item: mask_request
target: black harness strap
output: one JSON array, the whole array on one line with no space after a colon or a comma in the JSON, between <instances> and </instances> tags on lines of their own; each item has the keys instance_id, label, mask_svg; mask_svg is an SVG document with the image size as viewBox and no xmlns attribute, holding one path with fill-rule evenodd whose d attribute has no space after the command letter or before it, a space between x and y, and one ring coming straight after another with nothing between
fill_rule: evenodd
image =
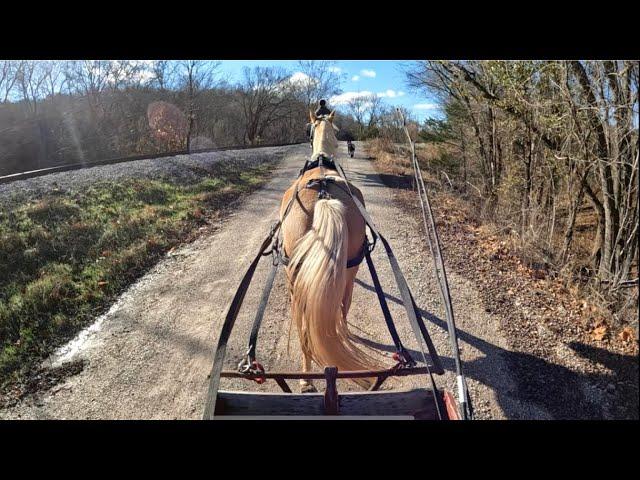
<instances>
[{"instance_id":1,"label":"black harness strap","mask_svg":"<svg viewBox=\"0 0 640 480\"><path fill-rule=\"evenodd\" d=\"M386 324L395 346L397 354L403 358L397 358L396 360L408 366L414 366L415 362L402 344L394 324L384 293L380 284L378 276L368 250L365 251L365 256L370 273Z\"/></svg>"},{"instance_id":2,"label":"black harness strap","mask_svg":"<svg viewBox=\"0 0 640 480\"><path fill-rule=\"evenodd\" d=\"M355 267L361 264L365 258L369 243L366 239L358 254L354 257L348 260L347 265L347 269ZM280 261L284 266L288 266L291 259L282 252L280 256Z\"/></svg>"},{"instance_id":3,"label":"black harness strap","mask_svg":"<svg viewBox=\"0 0 640 480\"><path fill-rule=\"evenodd\" d=\"M299 178L308 170L320 167L324 167L329 169L336 170L336 166L333 159L324 155L320 154L316 158L315 160L306 160L305 164L299 173Z\"/></svg>"},{"instance_id":4,"label":"black harness strap","mask_svg":"<svg viewBox=\"0 0 640 480\"><path fill-rule=\"evenodd\" d=\"M365 237L365 240L360 250L356 256L356 257L349 259L347 263L347 269L360 265L364 258L368 249L369 243Z\"/></svg>"},{"instance_id":5,"label":"black harness strap","mask_svg":"<svg viewBox=\"0 0 640 480\"><path fill-rule=\"evenodd\" d=\"M385 238L378 231L368 213L362 204L355 196L351 195L354 202L372 233L379 237L386 251L396 282L398 288L402 297L404 306L418 344L422 350L421 336L424 339L434 366L434 373L443 375L444 371L442 364L428 333L417 307L414 302L406 280L403 275L396 258L390 246ZM348 181L341 166L336 163L338 173L348 185ZM426 357L422 351L425 365L427 365Z\"/></svg>"},{"instance_id":6,"label":"black harness strap","mask_svg":"<svg viewBox=\"0 0 640 480\"><path fill-rule=\"evenodd\" d=\"M247 358L240 363L239 367L240 371L247 372L254 366L253 363L256 359L256 350L258 334L274 282L279 263L274 259L267 281L264 288L259 306L255 316L248 347Z\"/></svg>"},{"instance_id":7,"label":"black harness strap","mask_svg":"<svg viewBox=\"0 0 640 480\"><path fill-rule=\"evenodd\" d=\"M215 353L211 372L209 376L210 380L204 414L204 419L213 420L220 380L220 376L223 366L227 343L247 291L256 268L263 254L271 243L274 236L282 224L279 220L272 228L269 234L264 240L258 253L247 270L234 297L225 314L225 320L222 327Z\"/></svg>"},{"instance_id":8,"label":"black harness strap","mask_svg":"<svg viewBox=\"0 0 640 480\"><path fill-rule=\"evenodd\" d=\"M225 315L225 320L222 327L214 356L212 368L209 378L209 385L203 418L211 421L214 417L215 409L220 381L220 377L226 352L226 346L245 296L258 264L260 260L278 232L281 226L291 209L293 202L297 195L297 186L296 192L291 198L281 219L274 224L266 238L264 239L259 251L244 275L231 303L228 308ZM274 276L276 272L272 272Z\"/></svg>"}]
</instances>

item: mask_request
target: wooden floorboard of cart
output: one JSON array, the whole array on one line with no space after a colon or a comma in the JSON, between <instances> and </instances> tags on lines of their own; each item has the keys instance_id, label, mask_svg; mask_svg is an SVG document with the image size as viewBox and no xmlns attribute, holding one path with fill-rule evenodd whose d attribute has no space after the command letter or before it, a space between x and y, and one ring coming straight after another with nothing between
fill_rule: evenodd
<instances>
[{"instance_id":1,"label":"wooden floorboard of cart","mask_svg":"<svg viewBox=\"0 0 640 480\"><path fill-rule=\"evenodd\" d=\"M291 393L250 392L219 391L215 418L250 417L255 419L264 417L279 418L295 417L299 419L305 418L360 419L388 418L401 419L438 419L433 394L426 388L399 391L353 392L339 394L339 415L327 417L325 413L324 393L295 394ZM447 415L446 410L443 415Z\"/></svg>"}]
</instances>

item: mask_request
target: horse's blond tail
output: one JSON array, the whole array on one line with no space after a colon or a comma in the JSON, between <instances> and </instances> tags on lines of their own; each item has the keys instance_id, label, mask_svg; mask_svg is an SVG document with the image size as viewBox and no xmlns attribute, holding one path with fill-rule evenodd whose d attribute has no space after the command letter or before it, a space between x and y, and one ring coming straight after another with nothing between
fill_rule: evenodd
<instances>
[{"instance_id":1,"label":"horse's blond tail","mask_svg":"<svg viewBox=\"0 0 640 480\"><path fill-rule=\"evenodd\" d=\"M292 288L292 315L297 327L303 352L308 355L319 366L335 366L341 371L373 369L375 362L352 343L342 308L342 301L345 290L347 267L348 230L345 217L345 206L337 199L322 199L316 202L312 228L297 242L292 254L289 269ZM371 379L360 379L355 382L367 389L371 384Z\"/></svg>"}]
</instances>

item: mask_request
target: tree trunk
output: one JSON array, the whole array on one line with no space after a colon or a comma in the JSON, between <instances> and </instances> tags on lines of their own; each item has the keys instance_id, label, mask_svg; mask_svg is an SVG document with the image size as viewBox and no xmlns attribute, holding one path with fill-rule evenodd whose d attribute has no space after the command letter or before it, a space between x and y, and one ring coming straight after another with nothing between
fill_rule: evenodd
<instances>
[{"instance_id":1,"label":"tree trunk","mask_svg":"<svg viewBox=\"0 0 640 480\"><path fill-rule=\"evenodd\" d=\"M462 127L460 129L461 146L463 162L463 192L467 192L467 164L466 145L464 131Z\"/></svg>"},{"instance_id":2,"label":"tree trunk","mask_svg":"<svg viewBox=\"0 0 640 480\"><path fill-rule=\"evenodd\" d=\"M528 129L527 144L524 154L525 160L525 187L522 198L521 231L521 237L523 238L529 222L529 216L530 200L532 184L532 168L533 160L534 142L531 133L531 129Z\"/></svg>"},{"instance_id":3,"label":"tree trunk","mask_svg":"<svg viewBox=\"0 0 640 480\"><path fill-rule=\"evenodd\" d=\"M575 201L571 203L571 207L567 227L565 231L563 245L560 256L560 259L563 264L567 260L570 247L573 239L574 229L578 211L584 197L584 184L586 176L585 174L581 179L578 194Z\"/></svg>"}]
</instances>

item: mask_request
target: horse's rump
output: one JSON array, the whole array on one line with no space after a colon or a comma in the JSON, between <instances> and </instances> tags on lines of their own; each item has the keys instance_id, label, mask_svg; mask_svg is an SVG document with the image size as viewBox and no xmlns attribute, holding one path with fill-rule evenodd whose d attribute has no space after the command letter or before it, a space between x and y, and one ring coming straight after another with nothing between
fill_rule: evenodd
<instances>
[{"instance_id":1,"label":"horse's rump","mask_svg":"<svg viewBox=\"0 0 640 480\"><path fill-rule=\"evenodd\" d=\"M336 366L342 370L372 369L375 362L352 343L346 322L346 313L350 299L357 267L347 269L347 261L359 254L365 239L365 223L350 195L349 190L363 203L361 192L351 184L347 186L334 170L317 168L307 171L286 194L282 204L287 204L291 195L297 194L290 212L283 224L284 251L291 259L287 268L292 304L292 316L297 326L303 352L321 366ZM310 181L326 177L335 177L335 182L328 182L325 187L331 199L318 199L319 185L306 187ZM370 386L370 380L356 382L365 387Z\"/></svg>"}]
</instances>

